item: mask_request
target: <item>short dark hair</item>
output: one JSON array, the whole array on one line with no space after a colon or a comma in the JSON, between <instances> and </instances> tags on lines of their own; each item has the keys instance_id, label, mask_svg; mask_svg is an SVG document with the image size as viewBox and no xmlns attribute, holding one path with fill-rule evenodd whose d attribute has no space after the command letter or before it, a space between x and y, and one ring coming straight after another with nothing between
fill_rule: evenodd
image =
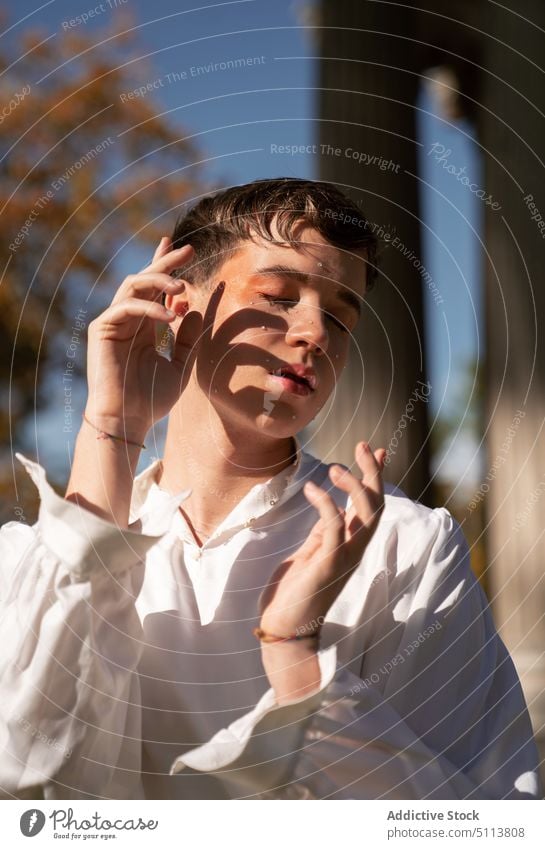
<instances>
[{"instance_id":1,"label":"short dark hair","mask_svg":"<svg viewBox=\"0 0 545 849\"><path fill-rule=\"evenodd\" d=\"M174 250L190 243L197 253L192 264L180 270L179 275L190 282L198 284L209 281L216 270L227 258L226 254L233 252L240 246L240 242L257 235L270 240L274 239L271 227L274 221L281 239L297 248L299 243L293 239L294 226L303 219L334 246L350 250L366 250L366 290L371 288L377 275L377 240L363 213L353 201L331 183L297 178L282 177L255 181L241 185L237 185L202 198L189 210L178 217L171 237Z\"/></svg>"}]
</instances>

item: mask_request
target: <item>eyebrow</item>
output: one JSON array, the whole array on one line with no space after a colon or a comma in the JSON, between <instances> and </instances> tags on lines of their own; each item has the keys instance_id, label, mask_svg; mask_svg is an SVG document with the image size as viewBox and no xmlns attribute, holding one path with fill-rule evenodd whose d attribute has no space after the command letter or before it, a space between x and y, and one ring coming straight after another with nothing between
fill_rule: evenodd
<instances>
[{"instance_id":1,"label":"eyebrow","mask_svg":"<svg viewBox=\"0 0 545 849\"><path fill-rule=\"evenodd\" d=\"M304 283L308 283L313 276L307 273L292 267L280 264L257 269L255 274L265 276L289 276L299 282ZM354 309L360 318L362 311L360 298L353 292L347 289L342 289L336 292L338 299L342 301ZM323 270L331 274L331 269L324 265Z\"/></svg>"}]
</instances>

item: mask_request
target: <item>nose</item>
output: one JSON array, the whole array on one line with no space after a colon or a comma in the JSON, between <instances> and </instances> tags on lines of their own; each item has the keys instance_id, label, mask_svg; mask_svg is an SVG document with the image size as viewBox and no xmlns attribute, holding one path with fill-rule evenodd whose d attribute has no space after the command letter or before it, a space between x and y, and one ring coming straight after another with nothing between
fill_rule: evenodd
<instances>
[{"instance_id":1,"label":"nose","mask_svg":"<svg viewBox=\"0 0 545 849\"><path fill-rule=\"evenodd\" d=\"M329 341L329 335L325 320L324 312L318 306L304 305L300 303L293 310L286 336L287 343L294 347L307 346L313 347L316 353L324 354L327 350Z\"/></svg>"}]
</instances>

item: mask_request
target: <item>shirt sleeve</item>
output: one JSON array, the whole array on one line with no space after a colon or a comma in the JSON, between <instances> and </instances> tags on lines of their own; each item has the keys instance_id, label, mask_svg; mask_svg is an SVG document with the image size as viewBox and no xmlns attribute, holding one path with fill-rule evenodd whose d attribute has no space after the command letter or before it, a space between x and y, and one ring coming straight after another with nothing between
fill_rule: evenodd
<instances>
[{"instance_id":1,"label":"shirt sleeve","mask_svg":"<svg viewBox=\"0 0 545 849\"><path fill-rule=\"evenodd\" d=\"M318 652L322 680L315 694L278 706L270 688L252 711L216 734L210 741L178 758L170 769L173 774L183 769L215 772L234 797L310 799L529 799L541 797L537 752L523 695L514 665L496 631L484 593L470 570L468 546L462 531L446 509L434 509L433 533L405 574L395 575L388 588L388 601L372 631L362 623L362 640L372 650L365 652L360 677L338 662L336 644Z\"/></svg>"},{"instance_id":2,"label":"shirt sleeve","mask_svg":"<svg viewBox=\"0 0 545 849\"><path fill-rule=\"evenodd\" d=\"M124 530L54 493L40 465L18 455L37 487L41 498L38 522L33 526L11 521L0 528L0 642L3 647L0 662L0 796L31 798L38 792L49 798L137 798L141 795L140 776L141 725L139 684L136 669L142 649L141 624L133 604L142 584L145 555L167 530L173 514L187 493L182 493L160 507L160 514L147 516L155 535L139 533L140 519Z\"/></svg>"}]
</instances>

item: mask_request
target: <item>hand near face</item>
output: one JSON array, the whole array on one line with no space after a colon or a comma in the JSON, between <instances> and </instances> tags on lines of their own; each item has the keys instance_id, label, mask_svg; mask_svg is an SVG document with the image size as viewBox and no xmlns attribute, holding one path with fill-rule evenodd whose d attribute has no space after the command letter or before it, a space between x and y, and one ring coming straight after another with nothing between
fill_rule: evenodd
<instances>
[{"instance_id":1,"label":"hand near face","mask_svg":"<svg viewBox=\"0 0 545 849\"><path fill-rule=\"evenodd\" d=\"M306 497L319 513L319 518L303 545L281 564L272 576L260 599L261 628L268 633L284 636L295 633L302 634L314 630L310 623L321 622L360 561L377 527L384 508L384 492L382 474L386 452L382 447L373 453L367 443L363 442L356 446L355 458L363 474L363 481L338 465L331 466L329 473L332 484L351 496L351 505L348 511L338 507L330 495L322 488L307 481L304 490Z\"/></svg>"},{"instance_id":2,"label":"hand near face","mask_svg":"<svg viewBox=\"0 0 545 849\"><path fill-rule=\"evenodd\" d=\"M184 282L173 279L169 274L174 268L185 265L194 253L190 245L173 252L169 240L163 238L157 247L151 264L138 273L127 276L117 291L109 307L89 324L87 370L89 392L86 412L93 423L109 432L126 434L140 443L154 423L167 415L187 383L202 326L202 316L195 312L186 318L177 338L173 357L169 361L157 351L156 330L158 323L167 324L174 320L175 314L167 309L161 302L162 295L177 292Z\"/></svg>"}]
</instances>

